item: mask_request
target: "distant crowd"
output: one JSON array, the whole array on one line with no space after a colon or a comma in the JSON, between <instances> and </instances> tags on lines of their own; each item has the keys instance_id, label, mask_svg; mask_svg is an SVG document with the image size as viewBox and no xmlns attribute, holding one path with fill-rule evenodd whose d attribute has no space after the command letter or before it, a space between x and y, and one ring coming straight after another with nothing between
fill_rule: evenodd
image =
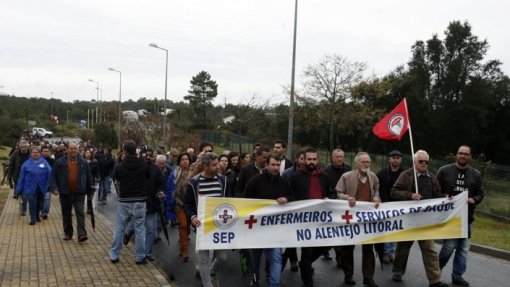
<instances>
[{"instance_id":1,"label":"distant crowd","mask_svg":"<svg viewBox=\"0 0 510 287\"><path fill-rule=\"evenodd\" d=\"M331 163L322 170L317 151L311 148L298 150L292 160L285 157L287 147L284 141L275 141L271 149L257 143L250 153L229 152L219 155L215 154L213 144L205 141L197 147L185 147L180 151L174 148L167 152L163 147L155 148L126 139L121 150L114 156L109 146L94 147L90 142L60 142L50 145L41 138L21 139L10 155L7 173L7 179L13 189L13 197L20 201L20 215L25 217L28 209L30 226L48 219L52 194L59 197L63 223L63 240L71 241L76 234L79 243L89 238L85 226L85 213L93 215L98 205L110 204L108 197L113 188L117 195L117 218L109 256L111 263L119 263L122 246L128 244L134 236L135 248L135 263L141 265L153 260L152 248L167 231L167 226L178 226L180 255L182 263L190 261L189 240L193 230L202 224L197 216L198 196L272 199L282 205L292 201L314 199L331 199L344 200L353 208L357 201L373 202L375 210L381 202L405 200L419 200L450 196L463 192L469 192L469 231L474 220L474 207L484 199L480 172L470 166L471 150L469 146L459 146L455 163L440 168L437 174L428 172L429 156L426 151L420 150L413 155L414 168L404 169L401 165L402 155L397 149L388 153L388 166L375 174L370 169L371 160L369 153L361 152L356 155L353 169L343 162L345 152L336 148L331 154ZM299 272L304 286L313 286L313 263L319 256L331 261L330 247L301 247L299 261L296 248L280 248L240 250L238 255L247 260L246 270L251 276L247 285L258 286L262 280L260 274L260 257L265 252L265 273L269 286L280 286L280 275L290 261L290 271ZM452 283L462 286L470 286L463 276L466 271L469 238L445 239L438 255L432 240L418 240L426 273L430 286L449 286L441 281L441 271L454 252ZM204 287L219 286L219 275L233 276L223 272L224 262L234 253L223 250L202 250L197 252L196 276L201 278ZM393 264L393 280L402 282L412 242L384 243L384 249L381 253L384 264ZM337 267L343 270L345 284L355 285L353 246L334 246ZM361 245L363 282L364 286L377 286L374 278L375 268L374 244ZM76 227L72 221L73 209L76 220ZM414 192L417 185L420 193Z\"/></svg>"}]
</instances>

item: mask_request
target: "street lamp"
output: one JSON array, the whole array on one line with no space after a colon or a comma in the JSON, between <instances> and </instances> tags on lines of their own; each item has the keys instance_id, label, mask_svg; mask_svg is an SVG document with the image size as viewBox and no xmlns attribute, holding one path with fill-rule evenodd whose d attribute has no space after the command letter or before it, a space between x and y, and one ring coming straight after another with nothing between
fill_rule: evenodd
<instances>
[{"instance_id":1,"label":"street lamp","mask_svg":"<svg viewBox=\"0 0 510 287\"><path fill-rule=\"evenodd\" d=\"M167 139L167 127L166 123L167 115L167 110L166 106L167 98L167 88L168 68L168 50L164 48L160 47L156 44L154 43L150 43L149 46L155 48L163 50L166 52L166 59L165 78L165 87L164 106L163 104L164 109L163 128L164 126L163 133L163 138L165 147L166 147Z\"/></svg>"},{"instance_id":2,"label":"street lamp","mask_svg":"<svg viewBox=\"0 0 510 287\"><path fill-rule=\"evenodd\" d=\"M99 112L98 114L99 106L99 82L95 81L91 79L88 80L88 81L96 83L97 87L96 88L97 92L96 90L96 125L98 122L98 116Z\"/></svg>"},{"instance_id":3,"label":"street lamp","mask_svg":"<svg viewBox=\"0 0 510 287\"><path fill-rule=\"evenodd\" d=\"M109 71L111 71L119 73L119 95L118 114L118 126L119 124L118 133L118 148L119 152L121 148L121 129L122 125L121 118L122 113L121 110L121 98L122 78L122 72L118 70L112 68L108 68Z\"/></svg>"}]
</instances>

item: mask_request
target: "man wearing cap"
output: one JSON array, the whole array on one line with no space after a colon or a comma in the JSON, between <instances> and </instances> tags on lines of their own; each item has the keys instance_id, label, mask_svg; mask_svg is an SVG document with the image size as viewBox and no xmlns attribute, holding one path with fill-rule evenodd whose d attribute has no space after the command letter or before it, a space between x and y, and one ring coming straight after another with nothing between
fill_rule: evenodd
<instances>
[{"instance_id":1,"label":"man wearing cap","mask_svg":"<svg viewBox=\"0 0 510 287\"><path fill-rule=\"evenodd\" d=\"M392 201L390 194L391 193L391 189L394 184L399 176L404 170L401 166L402 156L401 152L397 150L393 150L388 154L389 160L389 166L386 168L380 170L377 174L379 180L380 186L379 191L380 197L382 202L387 202ZM395 253L396 243L394 242L389 242L384 244L384 251L383 262L387 264L393 262Z\"/></svg>"}]
</instances>

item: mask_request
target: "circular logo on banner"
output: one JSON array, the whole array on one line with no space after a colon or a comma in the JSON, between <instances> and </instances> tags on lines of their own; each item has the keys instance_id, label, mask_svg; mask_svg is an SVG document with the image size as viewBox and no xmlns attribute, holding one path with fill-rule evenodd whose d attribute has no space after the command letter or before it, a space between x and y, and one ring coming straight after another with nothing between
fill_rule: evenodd
<instances>
[{"instance_id":1,"label":"circular logo on banner","mask_svg":"<svg viewBox=\"0 0 510 287\"><path fill-rule=\"evenodd\" d=\"M221 205L220 205L214 210L213 215L213 219L216 226L221 229L227 229L232 227L236 222L238 218L238 214L236 210L232 205L228 204L223 204Z\"/></svg>"},{"instance_id":2,"label":"circular logo on banner","mask_svg":"<svg viewBox=\"0 0 510 287\"><path fill-rule=\"evenodd\" d=\"M388 129L392 135L399 136L401 133L403 129L405 123L405 119L403 115L401 114L395 114L389 119L388 124Z\"/></svg>"}]
</instances>

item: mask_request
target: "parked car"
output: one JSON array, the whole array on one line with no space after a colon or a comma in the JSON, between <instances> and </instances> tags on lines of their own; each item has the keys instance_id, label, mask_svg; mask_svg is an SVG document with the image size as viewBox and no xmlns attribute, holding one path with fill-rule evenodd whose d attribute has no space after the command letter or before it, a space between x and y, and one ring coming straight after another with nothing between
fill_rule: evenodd
<instances>
[{"instance_id":1,"label":"parked car","mask_svg":"<svg viewBox=\"0 0 510 287\"><path fill-rule=\"evenodd\" d=\"M32 136L34 136L38 135L44 137L49 138L53 136L53 132L48 130L43 129L45 128L34 127L33 129L32 127Z\"/></svg>"}]
</instances>

